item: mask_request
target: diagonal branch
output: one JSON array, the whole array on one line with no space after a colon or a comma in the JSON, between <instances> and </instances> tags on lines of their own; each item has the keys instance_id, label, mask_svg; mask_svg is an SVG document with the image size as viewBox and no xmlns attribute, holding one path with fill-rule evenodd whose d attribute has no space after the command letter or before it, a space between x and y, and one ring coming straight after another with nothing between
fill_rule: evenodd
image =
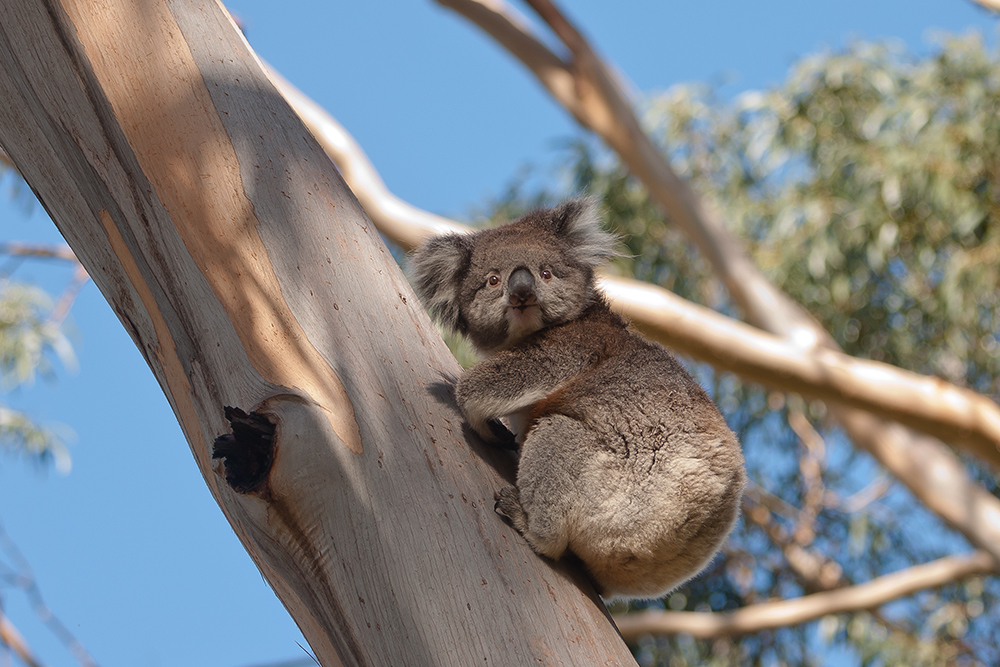
<instances>
[{"instance_id":1,"label":"diagonal branch","mask_svg":"<svg viewBox=\"0 0 1000 667\"><path fill-rule=\"evenodd\" d=\"M10 648L27 667L43 667L43 665L36 657L22 635L0 608L0 645L4 645Z\"/></svg>"},{"instance_id":2,"label":"diagonal branch","mask_svg":"<svg viewBox=\"0 0 1000 667\"><path fill-rule=\"evenodd\" d=\"M545 48L524 24L510 21L511 12L502 0L436 0L473 21L531 69L553 96L586 128L598 134L645 185L651 197L697 246L730 291L733 300L743 309L748 320L802 348L837 348L833 340L803 309L774 286L757 270L725 229L716 210L706 205L677 177L661 154L643 132L637 118L601 61L580 34L549 0L529 0L575 57L557 74L534 67L534 61L519 45L529 40L538 43L534 50ZM832 402L831 411L857 446L863 447L943 519L965 535L973 543L1000 557L1000 502L971 481L957 457L942 443L856 408ZM553 85L561 77L572 76L575 87ZM508 36L515 30L522 33L516 41ZM989 451L987 460L995 460L995 452ZM950 471L943 477L937 476L940 469Z\"/></svg>"},{"instance_id":3,"label":"diagonal branch","mask_svg":"<svg viewBox=\"0 0 1000 667\"><path fill-rule=\"evenodd\" d=\"M621 310L648 335L680 351L761 384L840 404L868 410L933 435L953 441L996 467L1000 467L1000 407L989 398L933 377L924 376L883 363L859 359L826 347L803 348L791 345L789 341L685 300L669 291L634 281L605 280L602 285Z\"/></svg>"},{"instance_id":4,"label":"diagonal branch","mask_svg":"<svg viewBox=\"0 0 1000 667\"><path fill-rule=\"evenodd\" d=\"M662 154L645 133L617 79L580 33L549 0L532 0L528 2L565 44L574 58L566 63L548 50L525 23L514 19L515 14L503 0L436 0L442 5L459 13L475 23L525 64L552 95L586 129L593 131L605 141L648 189L652 198L697 246L751 322L769 331L795 331L795 338L811 342L816 340L815 326L810 316L773 286L749 260L741 247L726 231L719 213L704 204L685 182L678 177ZM543 59L538 54L544 50L550 55Z\"/></svg>"},{"instance_id":5,"label":"diagonal branch","mask_svg":"<svg viewBox=\"0 0 1000 667\"><path fill-rule=\"evenodd\" d=\"M75 264L74 274L59 300L53 308L48 321L53 327L58 328L66 318L77 296L89 279L89 275L70 247L65 244L48 244L17 242L0 243L0 253L17 257L51 258L68 261Z\"/></svg>"},{"instance_id":6,"label":"diagonal branch","mask_svg":"<svg viewBox=\"0 0 1000 667\"><path fill-rule=\"evenodd\" d=\"M826 348L808 350L790 346L787 341L676 296L669 291L634 280L604 277L601 284L618 308L648 334L679 351L768 386L875 411L929 433L951 438L1000 468L1000 408L989 399L967 389L878 362L863 360ZM268 75L301 116L333 160L380 231L409 251L430 234L468 230L462 225L411 206L391 194L354 139L329 115L272 69Z\"/></svg>"},{"instance_id":7,"label":"diagonal branch","mask_svg":"<svg viewBox=\"0 0 1000 667\"><path fill-rule=\"evenodd\" d=\"M1000 0L973 0L971 1L983 8L995 13L1000 12Z\"/></svg>"},{"instance_id":8,"label":"diagonal branch","mask_svg":"<svg viewBox=\"0 0 1000 667\"><path fill-rule=\"evenodd\" d=\"M881 474L863 488L846 498L840 498L834 495L834 500L827 505L837 507L844 513L849 514L860 511L886 494L891 487L892 483L891 479L885 474Z\"/></svg>"},{"instance_id":9,"label":"diagonal branch","mask_svg":"<svg viewBox=\"0 0 1000 667\"><path fill-rule=\"evenodd\" d=\"M7 554L15 569L15 579L17 587L23 590L37 616L73 655L82 667L98 667L97 663L82 644L72 633L47 604L44 599L30 564L6 530L0 523L0 549Z\"/></svg>"},{"instance_id":10,"label":"diagonal branch","mask_svg":"<svg viewBox=\"0 0 1000 667\"><path fill-rule=\"evenodd\" d=\"M907 442L920 437L862 411L842 409L855 441L867 449L933 511L962 533L975 545L988 551L1000 560L1000 501L972 481L957 458L941 442L927 438L918 439L919 456L906 456ZM412 249L428 236L443 231L460 231L468 228L403 203L389 192L356 141L325 111L272 70L269 75L337 166L377 227L406 250ZM699 358L706 351L706 341L715 341L713 358L719 363L739 357L744 334L760 336L765 348L782 349L779 340L749 326L687 301L664 289L634 280L607 277L602 280L602 286L619 309L648 334L683 352ZM783 369L765 368L758 374L764 381L775 382L787 376ZM875 367L884 370L894 368L883 363Z\"/></svg>"},{"instance_id":11,"label":"diagonal branch","mask_svg":"<svg viewBox=\"0 0 1000 667\"><path fill-rule=\"evenodd\" d=\"M980 550L969 555L951 556L879 577L867 583L793 599L756 604L731 612L682 612L648 611L613 617L626 641L634 642L643 634L660 634L687 633L696 638L713 638L723 636L745 634L807 622L827 615L871 609L897 598L912 594L921 590L940 586L973 575L997 572L997 562L988 554Z\"/></svg>"},{"instance_id":12,"label":"diagonal branch","mask_svg":"<svg viewBox=\"0 0 1000 667\"><path fill-rule=\"evenodd\" d=\"M326 111L289 82L273 68L265 64L264 69L271 81L287 100L333 161L363 207L382 233L407 250L413 249L430 235L462 231L466 228L452 221L417 208L400 199L390 192L356 140Z\"/></svg>"},{"instance_id":13,"label":"diagonal branch","mask_svg":"<svg viewBox=\"0 0 1000 667\"><path fill-rule=\"evenodd\" d=\"M826 445L822 437L815 429L801 410L796 408L789 410L787 416L789 425L798 436L803 445L803 450L799 455L801 481L803 486L803 506L796 518L793 538L796 544L806 546L812 543L816 536L816 522L819 514L823 507L826 489L823 477L823 462L825 458Z\"/></svg>"}]
</instances>

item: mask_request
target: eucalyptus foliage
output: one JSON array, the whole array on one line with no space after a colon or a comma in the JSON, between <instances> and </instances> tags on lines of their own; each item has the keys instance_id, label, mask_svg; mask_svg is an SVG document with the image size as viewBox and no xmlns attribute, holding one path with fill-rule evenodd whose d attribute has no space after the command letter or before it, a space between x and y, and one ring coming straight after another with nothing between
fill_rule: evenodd
<instances>
[{"instance_id":1,"label":"eucalyptus foliage","mask_svg":"<svg viewBox=\"0 0 1000 667\"><path fill-rule=\"evenodd\" d=\"M0 283L0 387L5 393L34 382L37 377L50 377L53 372L53 357L59 357L65 365L75 363L72 347L58 325L47 320L52 305L48 294L36 286L2 279ZM0 447L44 460L51 458L61 470L68 470L69 458L63 442L52 429L37 425L27 414L0 403Z\"/></svg>"},{"instance_id":2,"label":"eucalyptus foliage","mask_svg":"<svg viewBox=\"0 0 1000 667\"><path fill-rule=\"evenodd\" d=\"M1000 301L997 297L1000 278L1000 70L977 36L946 39L932 58L914 59L888 45L860 43L841 53L809 57L799 64L781 89L743 95L730 105L719 104L705 87L678 87L651 101L649 116L676 169L722 208L734 234L747 242L751 255L770 278L817 316L848 352L964 384L984 393L1000 394Z\"/></svg>"},{"instance_id":3,"label":"eucalyptus foliage","mask_svg":"<svg viewBox=\"0 0 1000 667\"><path fill-rule=\"evenodd\" d=\"M721 211L732 232L773 282L808 309L848 353L943 377L996 398L1000 390L1000 62L976 35L944 38L930 57L915 57L892 45L863 43L801 60L780 88L721 101L708 86L678 86L648 100L646 121L676 170ZM824 405L763 391L701 364L689 363L743 440L753 485L745 510L753 511L760 497L768 503L772 532L745 518L724 553L707 572L664 600L641 606L679 610L720 611L813 592L818 585L789 563L788 546L803 549L841 572L840 585L859 582L971 547L955 534L825 420ZM681 636L643 639L634 649L641 665L787 665L836 664L891 665L1000 664L1000 620L997 579L980 577L894 602L873 613L842 614L804 625L704 642ZM517 188L493 207L506 218L533 203L584 190L603 197L609 220L622 236L629 256L619 260L619 270L725 312L740 315L709 267L614 157L588 139L574 141L566 162L573 186L527 196ZM806 415L824 440L824 451L811 455L787 418ZM969 461L973 473L995 494L995 478ZM822 482L807 484L806 466L819 464Z\"/></svg>"}]
</instances>

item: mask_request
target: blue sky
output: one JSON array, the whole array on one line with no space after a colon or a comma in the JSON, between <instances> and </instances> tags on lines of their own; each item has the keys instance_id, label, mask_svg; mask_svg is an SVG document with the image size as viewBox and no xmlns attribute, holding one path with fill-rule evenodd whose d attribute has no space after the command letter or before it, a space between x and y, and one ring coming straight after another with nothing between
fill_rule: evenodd
<instances>
[{"instance_id":1,"label":"blue sky","mask_svg":"<svg viewBox=\"0 0 1000 667\"><path fill-rule=\"evenodd\" d=\"M44 422L64 424L76 434L70 439L74 468L67 477L9 457L0 457L0 520L29 560L49 605L103 667L240 667L303 658L301 635L247 556L208 493L168 405L143 360L92 283L83 290L71 316L80 369L1 397ZM514 60L462 19L428 1L317 2L242 0L227 5L243 19L250 42L259 54L336 116L360 141L392 190L413 204L442 214L461 216L500 192L523 165L552 163L559 140L579 134L573 122ZM798 57L860 39L893 38L922 53L934 31L962 32L972 27L992 37L996 21L968 0L903 0L634 2L564 1L564 6L607 58L614 61L639 90L648 92L691 81L726 82L726 94L778 84ZM59 241L58 233L40 208L9 197L10 176L0 183L0 240ZM48 666L76 665L71 655L35 619L22 594L0 588L4 608ZM19 267L16 278L35 280L58 294L70 272L57 264L34 262Z\"/></svg>"}]
</instances>

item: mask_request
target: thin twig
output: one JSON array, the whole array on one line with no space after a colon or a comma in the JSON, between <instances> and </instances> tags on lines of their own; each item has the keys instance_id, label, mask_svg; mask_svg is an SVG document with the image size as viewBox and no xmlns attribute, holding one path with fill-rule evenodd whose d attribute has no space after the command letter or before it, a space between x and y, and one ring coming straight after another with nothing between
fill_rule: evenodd
<instances>
[{"instance_id":1,"label":"thin twig","mask_svg":"<svg viewBox=\"0 0 1000 667\"><path fill-rule=\"evenodd\" d=\"M836 589L844 584L843 569L839 564L817 552L795 542L786 529L776 522L767 507L754 501L754 497L761 494L744 495L744 515L746 519L760 526L776 546L780 548L790 568L808 590L814 591Z\"/></svg>"},{"instance_id":2,"label":"thin twig","mask_svg":"<svg viewBox=\"0 0 1000 667\"><path fill-rule=\"evenodd\" d=\"M51 258L69 261L79 263L78 259L68 245L64 244L44 244L9 241L0 244L0 254L26 257L47 258Z\"/></svg>"},{"instance_id":3,"label":"thin twig","mask_svg":"<svg viewBox=\"0 0 1000 667\"><path fill-rule=\"evenodd\" d=\"M0 643L8 647L29 667L45 667L35 656L25 639L0 608Z\"/></svg>"},{"instance_id":4,"label":"thin twig","mask_svg":"<svg viewBox=\"0 0 1000 667\"><path fill-rule=\"evenodd\" d=\"M82 645L46 604L40 590L29 562L0 523L0 550L4 551L12 562L17 576L17 586L22 589L31 603L36 615L74 656L79 664L83 667L98 667L98 663L93 659Z\"/></svg>"},{"instance_id":5,"label":"thin twig","mask_svg":"<svg viewBox=\"0 0 1000 667\"><path fill-rule=\"evenodd\" d=\"M860 511L883 496L892 487L892 480L884 474L882 474L860 490L845 499L836 501L833 506L838 507L843 512L847 514L855 513ZM832 505L828 502L828 506Z\"/></svg>"},{"instance_id":6,"label":"thin twig","mask_svg":"<svg viewBox=\"0 0 1000 667\"><path fill-rule=\"evenodd\" d=\"M72 306L83 287L89 280L89 275L82 265L78 264L75 270L72 278L49 315L48 324L54 328L58 328L65 320Z\"/></svg>"},{"instance_id":7,"label":"thin twig","mask_svg":"<svg viewBox=\"0 0 1000 667\"><path fill-rule=\"evenodd\" d=\"M816 533L816 521L822 508L826 492L822 474L825 454L825 442L801 410L793 409L788 411L788 422L793 431L798 435L803 447L799 457L800 476L803 486L803 505L797 517L792 535L795 542L804 547L812 543Z\"/></svg>"},{"instance_id":8,"label":"thin twig","mask_svg":"<svg viewBox=\"0 0 1000 667\"><path fill-rule=\"evenodd\" d=\"M745 490L744 496L750 499L755 504L760 505L766 508L771 512L791 521L794 521L799 509L751 481Z\"/></svg>"},{"instance_id":9,"label":"thin twig","mask_svg":"<svg viewBox=\"0 0 1000 667\"><path fill-rule=\"evenodd\" d=\"M49 325L58 328L66 318L77 296L89 279L89 275L70 247L65 244L43 244L11 241L0 244L0 255L4 254L20 258L58 259L71 262L75 264L74 274L57 303L53 308L48 320Z\"/></svg>"}]
</instances>

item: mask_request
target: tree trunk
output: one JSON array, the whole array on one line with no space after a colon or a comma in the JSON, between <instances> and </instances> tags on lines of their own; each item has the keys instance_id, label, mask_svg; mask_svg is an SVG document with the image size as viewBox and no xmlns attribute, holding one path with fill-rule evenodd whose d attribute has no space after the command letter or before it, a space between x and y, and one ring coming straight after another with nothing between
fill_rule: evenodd
<instances>
[{"instance_id":1,"label":"tree trunk","mask_svg":"<svg viewBox=\"0 0 1000 667\"><path fill-rule=\"evenodd\" d=\"M0 12L0 143L40 199L139 347L168 398L211 491L247 550L297 622L323 665L635 664L601 604L575 566L544 562L493 511L493 492L512 475L512 461L467 436L445 380L459 370L367 217L321 149L274 88L220 4L196 0L140 1L2 0ZM131 470L157 480L137 459ZM259 415L246 418L228 405Z\"/></svg>"}]
</instances>

